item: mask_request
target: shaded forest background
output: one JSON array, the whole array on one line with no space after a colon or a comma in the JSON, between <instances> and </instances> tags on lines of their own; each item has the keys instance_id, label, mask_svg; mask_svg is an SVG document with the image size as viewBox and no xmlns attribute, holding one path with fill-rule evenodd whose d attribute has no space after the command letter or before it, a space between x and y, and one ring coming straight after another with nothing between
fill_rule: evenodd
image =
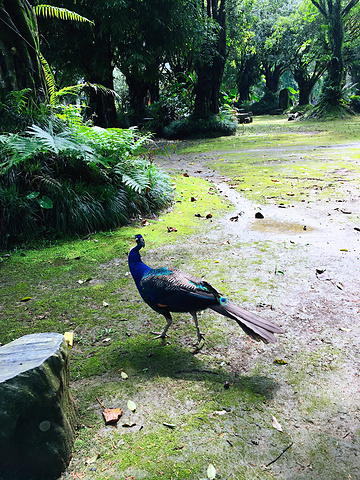
<instances>
[{"instance_id":1,"label":"shaded forest background","mask_svg":"<svg viewBox=\"0 0 360 480\"><path fill-rule=\"evenodd\" d=\"M148 148L151 133L175 139L193 135L230 135L237 131L238 113L273 114L300 110L309 117L340 116L360 111L360 49L359 45L360 21L359 0L219 0L81 0L53 0L49 6L38 0L0 0L0 248L34 238L112 228L125 224L134 217L156 212L173 202L170 179L153 164Z\"/></svg>"}]
</instances>

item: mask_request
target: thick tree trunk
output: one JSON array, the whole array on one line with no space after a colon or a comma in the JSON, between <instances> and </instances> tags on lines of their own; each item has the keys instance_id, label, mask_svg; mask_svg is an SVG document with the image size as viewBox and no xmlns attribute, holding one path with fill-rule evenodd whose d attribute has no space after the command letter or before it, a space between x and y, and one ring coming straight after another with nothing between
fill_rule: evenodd
<instances>
[{"instance_id":1,"label":"thick tree trunk","mask_svg":"<svg viewBox=\"0 0 360 480\"><path fill-rule=\"evenodd\" d=\"M263 61L263 68L265 76L266 84L267 89L273 93L275 93L278 91L280 78L284 70L284 65L280 64L276 64L268 63L267 61Z\"/></svg>"},{"instance_id":2,"label":"thick tree trunk","mask_svg":"<svg viewBox=\"0 0 360 480\"><path fill-rule=\"evenodd\" d=\"M9 92L29 88L33 90L35 97L42 97L44 94L38 54L39 50L38 45L38 39L37 24L35 16L31 6L27 0L0 0L0 27L1 31L0 44L0 101L4 99Z\"/></svg>"},{"instance_id":3,"label":"thick tree trunk","mask_svg":"<svg viewBox=\"0 0 360 480\"><path fill-rule=\"evenodd\" d=\"M256 56L251 56L242 61L237 65L238 69L236 81L237 85L239 100L241 102L250 101L250 90L252 86L256 83L259 77L259 66L257 61Z\"/></svg>"},{"instance_id":4,"label":"thick tree trunk","mask_svg":"<svg viewBox=\"0 0 360 480\"><path fill-rule=\"evenodd\" d=\"M301 69L294 69L293 72L294 78L298 85L299 89L299 105L308 105L310 102L310 96L313 88L318 78L308 78L305 72Z\"/></svg>"},{"instance_id":5,"label":"thick tree trunk","mask_svg":"<svg viewBox=\"0 0 360 480\"><path fill-rule=\"evenodd\" d=\"M344 19L348 14L357 4L360 0L349 0L344 8L341 0L327 0L327 2L316 0L310 0L325 18L327 24L329 41L331 49L331 57L327 71L327 77L322 94L321 102L326 105L336 106L340 105L341 97L341 91L345 77L344 61L343 56L344 30Z\"/></svg>"},{"instance_id":6,"label":"thick tree trunk","mask_svg":"<svg viewBox=\"0 0 360 480\"><path fill-rule=\"evenodd\" d=\"M93 61L87 66L88 70L87 77L91 83L100 85L110 90L114 90L113 67L113 54L109 39L102 37L99 30L101 28L94 26ZM90 114L95 125L105 128L117 127L117 116L114 95L110 92L106 93L100 89L90 90Z\"/></svg>"},{"instance_id":7,"label":"thick tree trunk","mask_svg":"<svg viewBox=\"0 0 360 480\"><path fill-rule=\"evenodd\" d=\"M198 118L205 118L212 114L219 114L219 97L226 59L226 23L225 0L221 0L220 4L215 0L207 1L207 15L218 23L219 27L217 34L217 38L216 45L210 46L206 45L208 51L209 59L196 69L197 75L197 84L195 88L195 92L194 115ZM213 48L212 56L209 54L211 50Z\"/></svg>"},{"instance_id":8,"label":"thick tree trunk","mask_svg":"<svg viewBox=\"0 0 360 480\"><path fill-rule=\"evenodd\" d=\"M330 105L338 105L341 98L341 91L344 78L343 45L344 37L343 24L343 20L341 12L341 0L334 0L333 8L329 16L329 36L331 40L331 58L328 70L328 81L323 93L326 100Z\"/></svg>"},{"instance_id":9,"label":"thick tree trunk","mask_svg":"<svg viewBox=\"0 0 360 480\"><path fill-rule=\"evenodd\" d=\"M129 93L130 107L133 112L134 119L138 120L142 119L145 115L146 107L149 102L159 101L159 85L150 82L145 80L134 77L127 73L126 77L126 81L129 89Z\"/></svg>"}]
</instances>

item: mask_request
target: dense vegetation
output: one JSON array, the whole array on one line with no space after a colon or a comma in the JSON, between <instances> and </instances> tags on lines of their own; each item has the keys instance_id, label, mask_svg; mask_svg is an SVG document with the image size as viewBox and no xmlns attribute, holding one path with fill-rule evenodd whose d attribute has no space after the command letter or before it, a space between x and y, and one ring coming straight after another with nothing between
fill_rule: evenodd
<instances>
[{"instance_id":1,"label":"dense vegetation","mask_svg":"<svg viewBox=\"0 0 360 480\"><path fill-rule=\"evenodd\" d=\"M144 2L136 0L53 0L50 7L39 0L4 0L0 6L1 33L0 54L0 249L30 238L74 232L81 234L122 225L135 216L155 212L172 201L168 178L148 160L136 157L149 137L138 135L141 130L173 138L196 136L232 135L237 129L237 109L252 110L254 114L281 113L293 107L314 116L342 115L360 108L357 81L360 74L359 51L359 0L282 0L276 2L265 0L151 0ZM120 127L124 130L100 130Z\"/></svg>"},{"instance_id":2,"label":"dense vegetation","mask_svg":"<svg viewBox=\"0 0 360 480\"><path fill-rule=\"evenodd\" d=\"M9 132L0 134L0 248L8 247L16 243L22 243L47 237L55 238L65 234L88 234L95 231L115 228L129 223L130 219L156 212L172 202L172 190L169 177L152 163L150 153L140 155L142 151L146 153L145 144L150 138L139 134L136 128L121 130L86 126L72 114L55 115L51 112L35 112L35 116L29 115L27 91L18 92L15 102L13 95L3 107L4 118L13 120L13 125L24 127L19 133ZM26 127L26 120L35 122Z\"/></svg>"}]
</instances>

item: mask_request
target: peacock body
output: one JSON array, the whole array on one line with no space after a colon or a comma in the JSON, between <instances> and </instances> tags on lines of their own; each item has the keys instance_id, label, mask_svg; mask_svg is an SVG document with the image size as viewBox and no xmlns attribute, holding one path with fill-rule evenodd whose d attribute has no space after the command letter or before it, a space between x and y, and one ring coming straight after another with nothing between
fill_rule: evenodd
<instances>
[{"instance_id":1,"label":"peacock body","mask_svg":"<svg viewBox=\"0 0 360 480\"><path fill-rule=\"evenodd\" d=\"M159 268L154 269L148 266L141 260L140 251L146 245L142 235L135 235L136 245L129 253L128 261L131 274L142 298L152 309L164 316L167 322L164 331L155 338L165 338L168 329L172 322L171 312L187 312L192 315L197 329L198 344L203 337L198 325L197 312L210 308L218 313L235 320L246 333L256 340L266 343L276 343L275 333L284 333L282 329L276 325L227 301L217 290L208 283L190 274L181 271L177 269Z\"/></svg>"}]
</instances>

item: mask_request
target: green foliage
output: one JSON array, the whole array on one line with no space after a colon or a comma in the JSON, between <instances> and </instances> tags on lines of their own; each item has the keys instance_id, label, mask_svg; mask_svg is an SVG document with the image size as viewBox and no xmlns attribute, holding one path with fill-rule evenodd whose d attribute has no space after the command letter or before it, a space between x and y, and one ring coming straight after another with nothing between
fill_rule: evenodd
<instances>
[{"instance_id":1,"label":"green foliage","mask_svg":"<svg viewBox=\"0 0 360 480\"><path fill-rule=\"evenodd\" d=\"M117 227L128 223L133 217L154 213L172 202L172 190L168 176L154 165L145 157L136 156L144 147L147 137L141 137L135 129L127 130L112 129L108 131L99 128L81 127L66 127L61 121L47 123L46 128L34 125L28 128L24 134L4 134L0 136L0 248L5 248L17 243L51 235L80 234Z\"/></svg>"},{"instance_id":2,"label":"green foliage","mask_svg":"<svg viewBox=\"0 0 360 480\"><path fill-rule=\"evenodd\" d=\"M199 119L192 115L186 117L172 122L168 127L164 129L164 134L166 138L174 139L204 137L212 137L232 135L236 132L237 126L237 122L228 111L219 113L218 115L211 115L206 119Z\"/></svg>"},{"instance_id":3,"label":"green foliage","mask_svg":"<svg viewBox=\"0 0 360 480\"><path fill-rule=\"evenodd\" d=\"M38 16L48 17L51 18L56 18L64 20L70 20L82 22L88 22L94 25L94 22L76 13L63 8L56 7L51 5L47 5L41 4L43 5L38 5L33 7L34 13Z\"/></svg>"},{"instance_id":4,"label":"green foliage","mask_svg":"<svg viewBox=\"0 0 360 480\"><path fill-rule=\"evenodd\" d=\"M263 115L268 114L273 110L278 108L278 96L277 94L270 91L266 91L263 97L258 101L252 104L251 107L252 112L256 115Z\"/></svg>"},{"instance_id":5,"label":"green foliage","mask_svg":"<svg viewBox=\"0 0 360 480\"><path fill-rule=\"evenodd\" d=\"M34 102L31 89L27 88L22 90L9 92L4 102L0 102L0 134L4 132L10 132L14 133L25 129L29 126L40 121L45 116L51 115L50 114L48 106L44 104L39 105Z\"/></svg>"}]
</instances>

